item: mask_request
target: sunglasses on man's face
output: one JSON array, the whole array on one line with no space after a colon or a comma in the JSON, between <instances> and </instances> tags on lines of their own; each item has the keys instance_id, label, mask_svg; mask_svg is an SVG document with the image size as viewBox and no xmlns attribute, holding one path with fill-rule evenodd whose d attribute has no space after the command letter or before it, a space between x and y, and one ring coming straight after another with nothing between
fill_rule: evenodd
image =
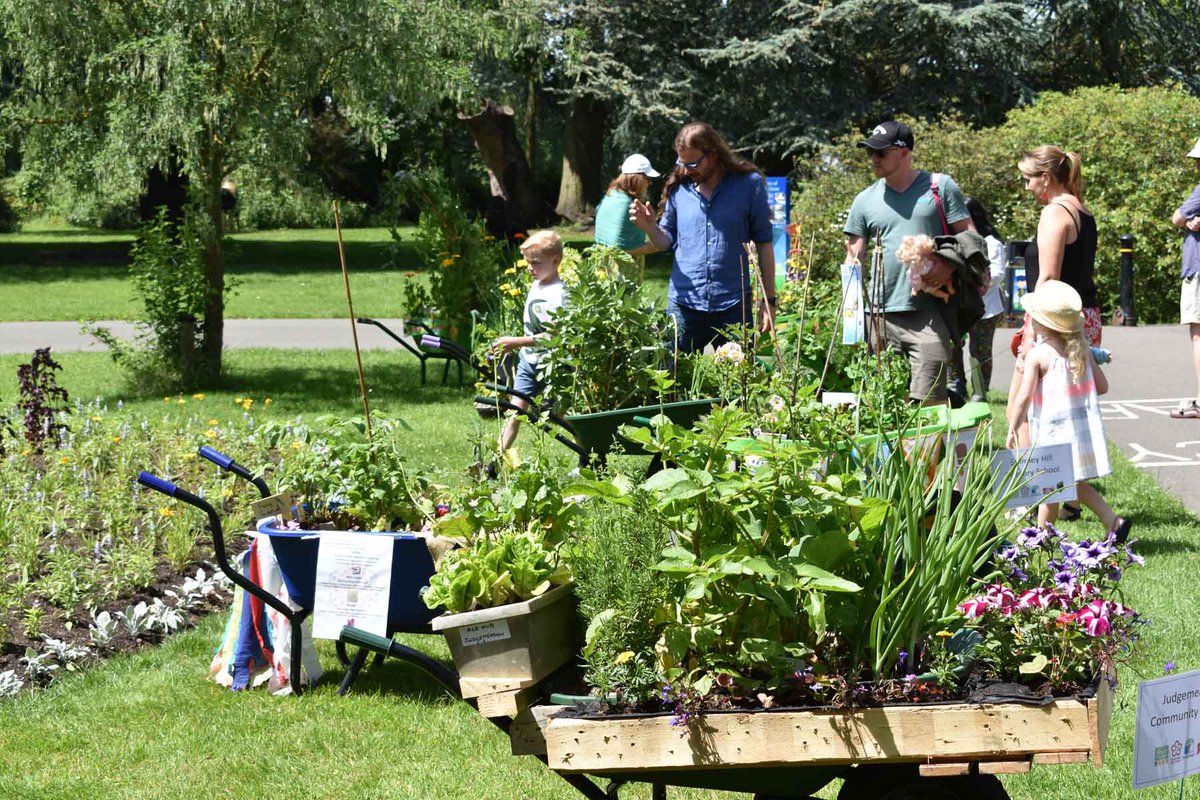
<instances>
[{"instance_id":1,"label":"sunglasses on man's face","mask_svg":"<svg viewBox=\"0 0 1200 800\"><path fill-rule=\"evenodd\" d=\"M883 149L879 150L872 149L868 150L868 158L872 159L875 158L882 158L897 148L891 147Z\"/></svg>"},{"instance_id":2,"label":"sunglasses on man's face","mask_svg":"<svg viewBox=\"0 0 1200 800\"><path fill-rule=\"evenodd\" d=\"M706 152L699 158L690 162L685 162L678 158L675 163L676 166L687 170L697 169L703 161L707 158L708 153Z\"/></svg>"}]
</instances>

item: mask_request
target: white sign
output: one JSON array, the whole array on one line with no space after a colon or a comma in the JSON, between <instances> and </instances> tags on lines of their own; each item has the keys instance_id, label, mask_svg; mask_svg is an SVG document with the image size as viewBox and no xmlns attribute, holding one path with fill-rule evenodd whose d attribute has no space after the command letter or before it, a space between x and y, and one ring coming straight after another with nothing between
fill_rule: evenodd
<instances>
[{"instance_id":1,"label":"white sign","mask_svg":"<svg viewBox=\"0 0 1200 800\"><path fill-rule=\"evenodd\" d=\"M853 344L863 341L865 337L865 324L861 270L857 263L841 264L842 304L842 344Z\"/></svg>"},{"instance_id":2,"label":"white sign","mask_svg":"<svg viewBox=\"0 0 1200 800\"><path fill-rule=\"evenodd\" d=\"M510 630L506 620L498 620L496 621L467 626L461 629L461 639L463 648L490 642L505 640L511 638Z\"/></svg>"},{"instance_id":3,"label":"white sign","mask_svg":"<svg viewBox=\"0 0 1200 800\"><path fill-rule=\"evenodd\" d=\"M347 531L322 531L318 553L313 615L313 638L338 639L343 626L349 625L382 636L386 636L393 549L393 536Z\"/></svg>"},{"instance_id":4,"label":"white sign","mask_svg":"<svg viewBox=\"0 0 1200 800\"><path fill-rule=\"evenodd\" d=\"M1182 778L1200 771L1200 670L1141 682L1139 686L1137 709L1133 787L1139 789Z\"/></svg>"},{"instance_id":5,"label":"white sign","mask_svg":"<svg viewBox=\"0 0 1200 800\"><path fill-rule=\"evenodd\" d=\"M1011 486L1017 487L1015 493L1006 504L1006 508L1030 507L1045 502L1058 503L1076 499L1076 484L1071 444L1067 443L1023 449L997 451L993 457L992 470L996 478L997 491L1005 491ZM1002 485L1006 475L1011 476L1008 485Z\"/></svg>"},{"instance_id":6,"label":"white sign","mask_svg":"<svg viewBox=\"0 0 1200 800\"><path fill-rule=\"evenodd\" d=\"M824 406L848 406L853 407L857 406L857 395L853 392L840 392L824 391L821 395L821 401Z\"/></svg>"}]
</instances>

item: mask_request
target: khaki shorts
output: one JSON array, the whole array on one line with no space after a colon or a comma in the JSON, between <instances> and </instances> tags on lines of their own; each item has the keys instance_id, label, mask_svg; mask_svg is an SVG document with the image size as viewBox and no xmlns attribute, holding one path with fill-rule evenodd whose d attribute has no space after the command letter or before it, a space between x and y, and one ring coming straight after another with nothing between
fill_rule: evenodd
<instances>
[{"instance_id":1,"label":"khaki shorts","mask_svg":"<svg viewBox=\"0 0 1200 800\"><path fill-rule=\"evenodd\" d=\"M940 313L927 310L885 314L884 334L887 347L902 353L908 357L911 369L909 397L919 402L927 400L944 401L947 397L947 372L952 353L950 334Z\"/></svg>"},{"instance_id":2,"label":"khaki shorts","mask_svg":"<svg viewBox=\"0 0 1200 800\"><path fill-rule=\"evenodd\" d=\"M1200 276L1190 276L1183 279L1181 287L1180 300L1180 308L1181 324L1200 324Z\"/></svg>"}]
</instances>

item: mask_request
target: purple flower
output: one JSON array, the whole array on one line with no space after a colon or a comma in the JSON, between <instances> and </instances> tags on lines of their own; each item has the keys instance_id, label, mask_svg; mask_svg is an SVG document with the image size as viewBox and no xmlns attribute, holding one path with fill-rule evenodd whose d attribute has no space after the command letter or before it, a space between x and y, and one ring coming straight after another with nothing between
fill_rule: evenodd
<instances>
[{"instance_id":1,"label":"purple flower","mask_svg":"<svg viewBox=\"0 0 1200 800\"><path fill-rule=\"evenodd\" d=\"M1164 674L1168 674L1176 670L1176 664L1172 661L1168 661L1164 666L1163 670Z\"/></svg>"},{"instance_id":2,"label":"purple flower","mask_svg":"<svg viewBox=\"0 0 1200 800\"><path fill-rule=\"evenodd\" d=\"M1135 564L1141 566L1145 566L1145 558L1134 553L1127 546L1124 550L1127 559L1126 566Z\"/></svg>"},{"instance_id":3,"label":"purple flower","mask_svg":"<svg viewBox=\"0 0 1200 800\"><path fill-rule=\"evenodd\" d=\"M1013 545L1009 545L998 550L998 556L1005 561L1012 563L1020 556L1021 552L1017 546Z\"/></svg>"},{"instance_id":4,"label":"purple flower","mask_svg":"<svg viewBox=\"0 0 1200 800\"><path fill-rule=\"evenodd\" d=\"M901 667L905 666L909 655L906 650L900 650L898 655L899 663Z\"/></svg>"},{"instance_id":5,"label":"purple flower","mask_svg":"<svg viewBox=\"0 0 1200 800\"><path fill-rule=\"evenodd\" d=\"M1029 575L1019 568L1014 566L1010 571L1009 576L1013 581L1020 582L1029 582Z\"/></svg>"},{"instance_id":6,"label":"purple flower","mask_svg":"<svg viewBox=\"0 0 1200 800\"><path fill-rule=\"evenodd\" d=\"M1068 593L1074 590L1076 582L1076 575L1074 571L1068 568L1065 568L1056 572L1054 577L1059 591Z\"/></svg>"},{"instance_id":7,"label":"purple flower","mask_svg":"<svg viewBox=\"0 0 1200 800\"><path fill-rule=\"evenodd\" d=\"M1051 537L1050 531L1034 526L1021 529L1017 539L1017 544L1022 547L1028 549L1034 549L1042 547Z\"/></svg>"}]
</instances>

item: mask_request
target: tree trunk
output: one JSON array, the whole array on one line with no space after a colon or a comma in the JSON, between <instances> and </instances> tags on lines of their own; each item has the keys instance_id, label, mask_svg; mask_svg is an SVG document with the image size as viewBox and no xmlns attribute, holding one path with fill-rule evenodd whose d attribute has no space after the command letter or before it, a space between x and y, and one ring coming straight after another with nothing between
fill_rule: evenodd
<instances>
[{"instance_id":1,"label":"tree trunk","mask_svg":"<svg viewBox=\"0 0 1200 800\"><path fill-rule=\"evenodd\" d=\"M530 227L549 221L549 209L537 192L527 158L518 138L511 108L499 105L490 99L485 100L481 111L473 115L459 113L459 118L469 127L485 164L495 180L503 206L503 235L527 231Z\"/></svg>"},{"instance_id":2,"label":"tree trunk","mask_svg":"<svg viewBox=\"0 0 1200 800\"><path fill-rule=\"evenodd\" d=\"M591 220L602 193L601 171L606 123L606 112L602 102L587 98L575 98L567 120L563 142L562 173L556 213L576 223L585 223Z\"/></svg>"},{"instance_id":3,"label":"tree trunk","mask_svg":"<svg viewBox=\"0 0 1200 800\"><path fill-rule=\"evenodd\" d=\"M220 378L223 341L224 283L224 262L222 245L224 220L221 205L221 185L224 175L224 157L223 150L211 132L207 132L208 145L201 154L203 196L203 209L209 219L211 227L204 251L205 272L208 294L204 315L203 332L195 379L204 382L214 381Z\"/></svg>"}]
</instances>

